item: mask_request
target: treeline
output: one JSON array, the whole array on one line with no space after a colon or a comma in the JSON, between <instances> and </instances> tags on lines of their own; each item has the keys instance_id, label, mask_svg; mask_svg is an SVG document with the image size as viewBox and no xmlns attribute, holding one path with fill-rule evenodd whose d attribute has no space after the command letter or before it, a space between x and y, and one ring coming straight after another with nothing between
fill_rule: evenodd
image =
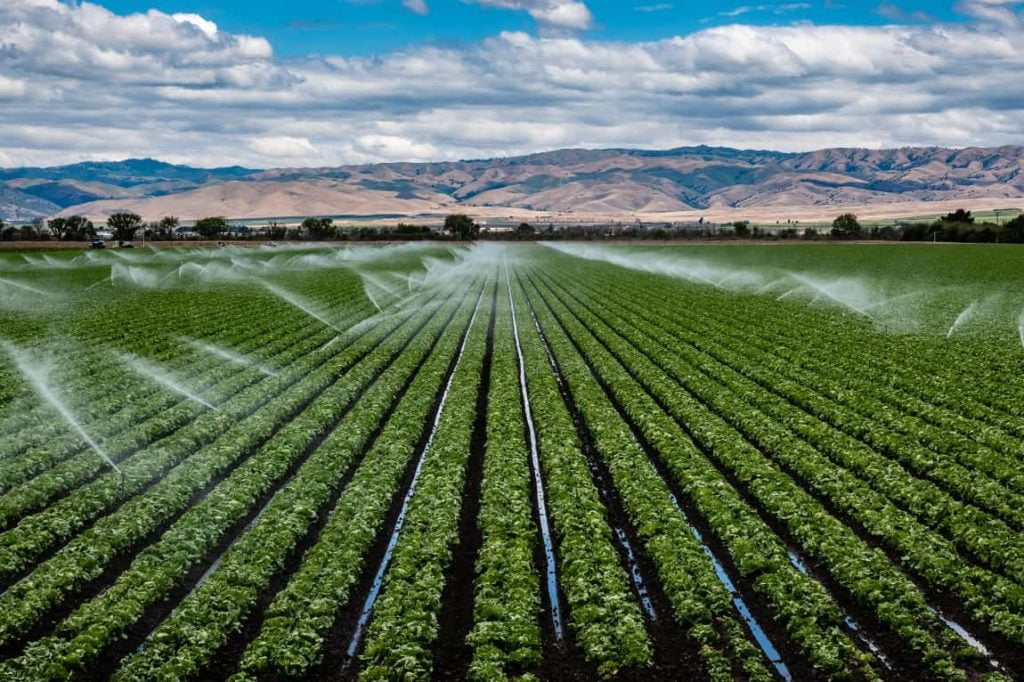
<instances>
[{"instance_id":1,"label":"treeline","mask_svg":"<svg viewBox=\"0 0 1024 682\"><path fill-rule=\"evenodd\" d=\"M529 233L531 239L552 240L802 240L810 241L842 240L931 241L977 243L1024 243L1024 213L1005 223L978 222L970 211L959 209L933 222L898 222L893 225L862 225L856 215L847 213L839 216L829 226L806 226L767 227L753 225L748 221L738 221L728 224L701 223L690 225L606 225L552 226ZM524 232L516 231L511 233L483 235L490 239L521 239Z\"/></svg>"},{"instance_id":2,"label":"treeline","mask_svg":"<svg viewBox=\"0 0 1024 682\"><path fill-rule=\"evenodd\" d=\"M854 214L843 214L834 220L829 236L836 239L873 239L903 241L929 241L983 243L1024 243L1024 213L1005 223L978 222L971 212L963 209L958 209L933 222L898 222L892 226L862 227Z\"/></svg>"},{"instance_id":3,"label":"treeline","mask_svg":"<svg viewBox=\"0 0 1024 682\"><path fill-rule=\"evenodd\" d=\"M146 222L139 215L132 213L117 213L98 226L83 216L59 217L47 220L37 219L28 224L12 225L0 220L0 241L85 241L97 239L103 231L109 234L111 239L120 242L131 242L137 239L164 241L201 239L206 240L226 239L235 240L353 241L438 239L439 234L427 226L411 225L400 223L394 227L339 228L330 218L315 217L307 218L297 227L290 227L276 222L255 226L233 223L220 216L202 218L190 226L182 226L178 217L167 216L158 221Z\"/></svg>"},{"instance_id":4,"label":"treeline","mask_svg":"<svg viewBox=\"0 0 1024 682\"><path fill-rule=\"evenodd\" d=\"M309 217L297 226L287 226L276 222L255 226L233 223L220 216L202 218L190 226L181 226L179 219L171 215L147 224L137 213L117 213L108 218L104 227L114 241L131 242L138 238L162 241L196 239L213 240L330 241L444 240L449 239L462 241L482 239L502 241L562 240L847 240L932 241L982 243L1024 243L1024 213L1005 223L978 222L969 210L959 209L933 222L898 222L893 225L862 225L856 215L849 213L838 216L829 227L809 226L764 227L742 220L727 224L700 223L684 225L607 224L603 225L553 225L535 226L524 221L514 228L486 228L464 214L448 215L442 228L402 223L395 226L341 227L328 217ZM0 241L50 240L55 241L84 241L97 238L99 231L93 223L81 215L36 221L27 225L6 225L0 219Z\"/></svg>"},{"instance_id":5,"label":"treeline","mask_svg":"<svg viewBox=\"0 0 1024 682\"><path fill-rule=\"evenodd\" d=\"M92 221L81 215L74 215L67 217L57 217L47 220L38 218L30 223L16 226L6 224L0 219L0 241L84 241L97 238L99 230ZM147 239L173 239L180 222L176 216L167 216L158 221L145 223L139 215L131 213L117 213L110 216L104 225L114 239L120 241L133 241L141 231Z\"/></svg>"}]
</instances>

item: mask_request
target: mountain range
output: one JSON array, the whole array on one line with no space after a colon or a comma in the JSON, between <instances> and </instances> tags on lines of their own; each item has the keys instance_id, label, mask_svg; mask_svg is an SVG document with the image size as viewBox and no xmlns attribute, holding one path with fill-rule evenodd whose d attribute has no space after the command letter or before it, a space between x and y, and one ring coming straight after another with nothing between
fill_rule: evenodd
<instances>
[{"instance_id":1,"label":"mountain range","mask_svg":"<svg viewBox=\"0 0 1024 682\"><path fill-rule=\"evenodd\" d=\"M424 163L392 163L316 168L192 168L149 159L114 162L88 162L56 167L0 169L0 217L18 222L58 214L82 213L98 220L116 211L134 211L149 220L172 214L188 220L210 215L244 219L329 215L344 218L431 218L458 210L486 217L604 220L637 217L667 219L699 215L769 217L827 214L854 207L874 214L909 215L954 205L999 207L1024 205L1024 147L974 148L828 149L801 154L700 146L659 151L624 149L568 149L508 158Z\"/></svg>"}]
</instances>

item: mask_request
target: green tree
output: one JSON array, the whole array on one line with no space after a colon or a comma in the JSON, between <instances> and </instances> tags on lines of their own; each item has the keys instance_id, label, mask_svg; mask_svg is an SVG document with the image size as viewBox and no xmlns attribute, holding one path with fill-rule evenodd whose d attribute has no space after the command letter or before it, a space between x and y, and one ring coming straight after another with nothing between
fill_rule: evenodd
<instances>
[{"instance_id":1,"label":"green tree","mask_svg":"<svg viewBox=\"0 0 1024 682\"><path fill-rule=\"evenodd\" d=\"M337 234L337 229L331 218L321 217L311 217L305 219L300 226L308 238L315 240L323 240L332 238Z\"/></svg>"},{"instance_id":2,"label":"green tree","mask_svg":"<svg viewBox=\"0 0 1024 682\"><path fill-rule=\"evenodd\" d=\"M175 216L165 216L151 226L153 233L162 239L169 239L174 237L174 234L180 223L179 218Z\"/></svg>"},{"instance_id":3,"label":"green tree","mask_svg":"<svg viewBox=\"0 0 1024 682\"><path fill-rule=\"evenodd\" d=\"M963 209L957 209L957 210L946 215L943 219L944 222L962 224L973 224L975 220L970 211L966 211Z\"/></svg>"},{"instance_id":4,"label":"green tree","mask_svg":"<svg viewBox=\"0 0 1024 682\"><path fill-rule=\"evenodd\" d=\"M526 222L521 222L516 229L516 234L521 237L529 237L535 235L536 231L534 227L530 224Z\"/></svg>"},{"instance_id":5,"label":"green tree","mask_svg":"<svg viewBox=\"0 0 1024 682\"><path fill-rule=\"evenodd\" d=\"M451 214L446 217L443 229L462 240L473 240L479 235L480 229L479 225L467 215L463 214Z\"/></svg>"},{"instance_id":6,"label":"green tree","mask_svg":"<svg viewBox=\"0 0 1024 682\"><path fill-rule=\"evenodd\" d=\"M28 224L23 224L19 230L19 238L22 240L36 240L44 238L42 231L45 225L45 220L41 217L36 217Z\"/></svg>"},{"instance_id":7,"label":"green tree","mask_svg":"<svg viewBox=\"0 0 1024 682\"><path fill-rule=\"evenodd\" d=\"M272 240L283 240L287 238L288 228L275 221L270 223L267 227L267 231L268 237Z\"/></svg>"},{"instance_id":8,"label":"green tree","mask_svg":"<svg viewBox=\"0 0 1024 682\"><path fill-rule=\"evenodd\" d=\"M734 233L737 237L744 238L749 237L751 233L750 226L750 222L745 220L733 222Z\"/></svg>"},{"instance_id":9,"label":"green tree","mask_svg":"<svg viewBox=\"0 0 1024 682\"><path fill-rule=\"evenodd\" d=\"M1024 214L1021 214L1006 223L1004 227L1004 240L1009 242L1016 243L1024 242Z\"/></svg>"},{"instance_id":10,"label":"green tree","mask_svg":"<svg viewBox=\"0 0 1024 682\"><path fill-rule=\"evenodd\" d=\"M127 213L113 213L107 220L107 224L111 231L114 239L121 241L129 241L133 240L136 232L142 225L142 218L138 214Z\"/></svg>"},{"instance_id":11,"label":"green tree","mask_svg":"<svg viewBox=\"0 0 1024 682\"><path fill-rule=\"evenodd\" d=\"M862 233L862 228L856 215L851 213L847 213L839 216L833 221L831 233L834 238L843 239L854 239L860 237Z\"/></svg>"},{"instance_id":12,"label":"green tree","mask_svg":"<svg viewBox=\"0 0 1024 682\"><path fill-rule=\"evenodd\" d=\"M199 220L195 223L194 230L196 232L206 239L214 239L219 235L227 231L228 227L227 220L223 217L215 216L213 217L207 217Z\"/></svg>"},{"instance_id":13,"label":"green tree","mask_svg":"<svg viewBox=\"0 0 1024 682\"><path fill-rule=\"evenodd\" d=\"M67 222L65 218L57 217L47 221L47 227L53 236L59 241L63 241L67 232Z\"/></svg>"},{"instance_id":14,"label":"green tree","mask_svg":"<svg viewBox=\"0 0 1024 682\"><path fill-rule=\"evenodd\" d=\"M87 239L91 239L95 234L95 229L93 223L85 217L81 215L74 215L66 218L66 239L70 241L83 241Z\"/></svg>"}]
</instances>

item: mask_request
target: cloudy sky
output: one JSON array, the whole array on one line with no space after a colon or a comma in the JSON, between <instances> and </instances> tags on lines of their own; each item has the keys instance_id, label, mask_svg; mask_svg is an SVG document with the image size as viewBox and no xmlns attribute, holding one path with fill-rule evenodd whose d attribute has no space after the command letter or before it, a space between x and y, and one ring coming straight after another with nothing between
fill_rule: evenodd
<instances>
[{"instance_id":1,"label":"cloudy sky","mask_svg":"<svg viewBox=\"0 0 1024 682\"><path fill-rule=\"evenodd\" d=\"M753 0L309 0L294 2L239 0L0 0L0 165L41 165L147 156L196 165L317 166L384 161L495 157L563 147L669 147L699 144L794 150L834 146L991 145L1024 143L1024 0L815 0L777 2Z\"/></svg>"}]
</instances>

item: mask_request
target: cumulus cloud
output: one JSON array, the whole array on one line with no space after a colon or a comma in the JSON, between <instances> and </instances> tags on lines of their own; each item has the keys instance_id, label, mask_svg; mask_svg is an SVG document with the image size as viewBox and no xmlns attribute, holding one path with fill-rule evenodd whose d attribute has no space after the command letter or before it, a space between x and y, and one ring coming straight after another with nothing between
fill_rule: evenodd
<instances>
[{"instance_id":1,"label":"cumulus cloud","mask_svg":"<svg viewBox=\"0 0 1024 682\"><path fill-rule=\"evenodd\" d=\"M583 30L590 28L593 22L593 16L585 3L578 0L469 0L481 5L528 12L532 17L542 24L560 29Z\"/></svg>"},{"instance_id":2,"label":"cumulus cloud","mask_svg":"<svg viewBox=\"0 0 1024 682\"><path fill-rule=\"evenodd\" d=\"M792 150L837 146L959 145L1017 143L1024 124L1024 107L1017 92L1024 76L1024 46L1011 29L988 18L973 24L922 24L876 27L726 25L658 41L635 43L587 40L576 34L503 33L474 44L454 46L426 45L369 57L326 57L278 60L264 38L231 34L201 16L149 12L122 16L90 3L68 5L52 0L1 0L0 5L0 163L33 165L143 156L203 165L243 164L256 167L491 157L569 146L662 148L699 143ZM540 12L580 3L481 0L512 9ZM1016 3L982 3L1014 12Z\"/></svg>"},{"instance_id":3,"label":"cumulus cloud","mask_svg":"<svg viewBox=\"0 0 1024 682\"><path fill-rule=\"evenodd\" d=\"M958 10L981 20L992 22L1014 29L1020 29L1024 24L1024 14L1019 10L1024 3L1020 0L961 0L957 5Z\"/></svg>"},{"instance_id":4,"label":"cumulus cloud","mask_svg":"<svg viewBox=\"0 0 1024 682\"><path fill-rule=\"evenodd\" d=\"M0 7L0 63L6 71L107 81L157 82L169 78L178 78L187 71L195 83L215 83L221 68L239 69L248 64L259 64L272 58L272 48L265 38L221 33L214 23L194 14L169 15L155 10L120 17L101 6L85 2L79 5L67 5L55 0L5 0Z\"/></svg>"}]
</instances>

